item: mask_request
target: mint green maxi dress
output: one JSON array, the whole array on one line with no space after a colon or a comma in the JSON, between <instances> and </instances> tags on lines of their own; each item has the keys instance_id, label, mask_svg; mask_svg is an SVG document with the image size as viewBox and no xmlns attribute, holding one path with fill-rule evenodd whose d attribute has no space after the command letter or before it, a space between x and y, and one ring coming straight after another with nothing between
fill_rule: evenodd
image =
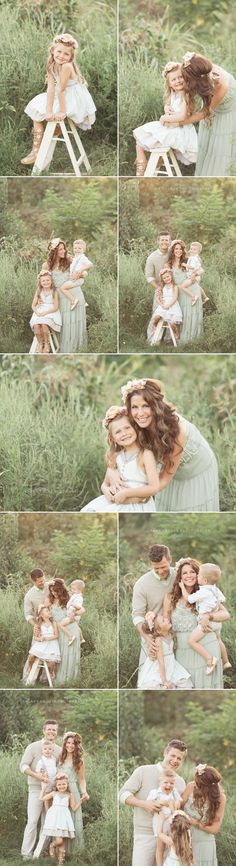
<instances>
[{"instance_id":1,"label":"mint green maxi dress","mask_svg":"<svg viewBox=\"0 0 236 866\"><path fill-rule=\"evenodd\" d=\"M206 649L210 656L215 656L217 659L217 664L212 674L206 675L206 663L204 659L188 645L188 641L190 634L197 626L197 614L180 599L177 603L171 614L171 621L176 640L176 646L175 653L176 659L190 674L194 689L200 690L207 689L223 689L223 673L220 648L216 635L213 631L206 634L200 642L201 646Z\"/></svg>"},{"instance_id":2,"label":"mint green maxi dress","mask_svg":"<svg viewBox=\"0 0 236 866\"><path fill-rule=\"evenodd\" d=\"M169 484L155 497L156 512L219 512L219 493L218 470L217 462L214 453L206 440L195 426L185 419L180 417L180 421L185 423L187 435L180 462L176 472Z\"/></svg>"},{"instance_id":3,"label":"mint green maxi dress","mask_svg":"<svg viewBox=\"0 0 236 866\"><path fill-rule=\"evenodd\" d=\"M193 855L196 866L218 866L215 837L213 834L206 833L196 827L191 826L191 831ZM190 816L202 821L202 818L200 814L193 804L193 797L191 795L184 807L184 811Z\"/></svg>"},{"instance_id":4,"label":"mint green maxi dress","mask_svg":"<svg viewBox=\"0 0 236 866\"><path fill-rule=\"evenodd\" d=\"M52 270L52 277L59 296L59 305L62 321L62 328L60 338L60 354L73 354L87 351L86 309L85 299L81 287L81 280L74 282L73 287L71 291L75 299L78 298L79 302L72 312L70 308L70 302L61 291L61 286L70 278L70 274L69 270L64 271L58 270Z\"/></svg>"},{"instance_id":5,"label":"mint green maxi dress","mask_svg":"<svg viewBox=\"0 0 236 866\"><path fill-rule=\"evenodd\" d=\"M72 863L77 863L77 857L74 861L75 856L81 852L84 846L83 829L82 809L81 807L74 812L71 808L71 813L75 829L75 839L66 841L66 848L69 853L73 855ZM78 802L81 796L78 783L78 774L72 765L65 759L64 763L60 765L59 769L64 771L68 777L71 792L76 803Z\"/></svg>"},{"instance_id":6,"label":"mint green maxi dress","mask_svg":"<svg viewBox=\"0 0 236 866\"><path fill-rule=\"evenodd\" d=\"M55 683L55 687L60 687L70 683L76 684L80 673L80 656L81 652L80 637L80 632L78 623L76 621L67 626L71 636L76 634L76 638L70 647L68 644L68 638L60 628L58 628L58 638L61 656L61 661L57 668ZM56 604L53 604L51 609L54 621L59 624L61 620L65 618L67 614L66 608L63 608Z\"/></svg>"},{"instance_id":7,"label":"mint green maxi dress","mask_svg":"<svg viewBox=\"0 0 236 866\"><path fill-rule=\"evenodd\" d=\"M192 306L191 299L181 287L181 285L187 280L186 271L174 266L172 270L175 285L176 284L179 289L179 294L178 298L183 317L183 320L180 326L180 336L178 345L185 344L201 336L203 325L203 309L201 291L199 284L197 281L189 287L189 289L193 295L198 297L197 303Z\"/></svg>"},{"instance_id":8,"label":"mint green maxi dress","mask_svg":"<svg viewBox=\"0 0 236 866\"><path fill-rule=\"evenodd\" d=\"M198 144L198 154L195 175L198 176L215 177L230 176L236 173L236 81L230 73L228 76L228 89L223 99L218 106L214 109L210 124L203 120L199 123Z\"/></svg>"}]
</instances>

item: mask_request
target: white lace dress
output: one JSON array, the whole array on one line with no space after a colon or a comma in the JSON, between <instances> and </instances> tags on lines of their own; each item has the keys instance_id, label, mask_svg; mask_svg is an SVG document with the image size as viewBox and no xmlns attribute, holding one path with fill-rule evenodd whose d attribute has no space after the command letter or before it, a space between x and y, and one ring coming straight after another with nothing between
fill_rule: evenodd
<instances>
[{"instance_id":1,"label":"white lace dress","mask_svg":"<svg viewBox=\"0 0 236 866\"><path fill-rule=\"evenodd\" d=\"M183 127L169 128L169 126L165 126L159 121L151 121L135 129L133 133L137 143L146 151L151 151L163 143L163 146L173 148L177 157L182 163L188 165L196 162L198 149L197 133L193 124L187 124ZM172 93L170 103L170 105L176 115L182 110L184 97L182 93L176 94Z\"/></svg>"},{"instance_id":2,"label":"white lace dress","mask_svg":"<svg viewBox=\"0 0 236 866\"><path fill-rule=\"evenodd\" d=\"M77 78L69 80L64 92L65 98L66 114L81 130L87 130L91 128L95 121L95 117L96 107L86 85L80 83ZM47 114L47 91L37 95L28 103L25 109L25 113L34 121L45 121ZM52 113L55 114L59 112L58 90L58 80L57 76L53 74L55 85L55 93Z\"/></svg>"},{"instance_id":3,"label":"white lace dress","mask_svg":"<svg viewBox=\"0 0 236 866\"><path fill-rule=\"evenodd\" d=\"M144 497L145 495L145 487L148 483L146 474L140 466L138 461L139 451L129 457L126 456L123 450L117 455L116 461L117 467L123 480L127 482L129 487L133 488L135 498L135 488L142 486L144 487ZM115 503L109 502L106 496L102 495L91 501L80 511L84 512L140 512L156 512L154 498L150 497L144 502L124 504L119 505Z\"/></svg>"},{"instance_id":4,"label":"white lace dress","mask_svg":"<svg viewBox=\"0 0 236 866\"><path fill-rule=\"evenodd\" d=\"M173 650L173 640L162 638L163 653L166 676L166 680L172 683L176 689L186 688L192 689L193 686L189 672L180 664L176 660ZM158 660L153 660L147 657L144 664L139 668L137 689L156 690L162 688L162 683L160 673L160 666Z\"/></svg>"},{"instance_id":5,"label":"white lace dress","mask_svg":"<svg viewBox=\"0 0 236 866\"><path fill-rule=\"evenodd\" d=\"M30 320L30 327L34 330L34 325L47 325L53 330L57 332L61 332L62 323L61 314L59 310L53 311L55 312L50 311L54 305L53 296L51 292L46 292L42 290L40 295L39 302L37 308L37 312L34 312Z\"/></svg>"},{"instance_id":6,"label":"white lace dress","mask_svg":"<svg viewBox=\"0 0 236 866\"><path fill-rule=\"evenodd\" d=\"M37 658L42 659L46 661L59 663L61 659L61 656L59 647L59 643L57 639L51 640L47 640L48 637L52 637L54 632L53 625L51 624L42 623L40 630L41 636L45 639L42 641L33 638L32 644L30 650L30 655L34 656Z\"/></svg>"},{"instance_id":7,"label":"white lace dress","mask_svg":"<svg viewBox=\"0 0 236 866\"><path fill-rule=\"evenodd\" d=\"M52 806L47 810L43 831L43 835L49 837L55 837L60 836L64 838L75 838L75 830L74 825L69 807L69 793L61 794L57 791L54 797Z\"/></svg>"}]
</instances>

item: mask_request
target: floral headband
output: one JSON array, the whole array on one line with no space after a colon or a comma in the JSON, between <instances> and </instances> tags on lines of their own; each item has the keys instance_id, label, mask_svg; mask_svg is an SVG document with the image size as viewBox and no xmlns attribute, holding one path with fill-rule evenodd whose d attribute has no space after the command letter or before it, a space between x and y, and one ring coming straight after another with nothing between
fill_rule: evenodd
<instances>
[{"instance_id":1,"label":"floral headband","mask_svg":"<svg viewBox=\"0 0 236 866\"><path fill-rule=\"evenodd\" d=\"M196 773L201 776L204 773L207 766L207 764L201 764L200 762L200 764L196 766Z\"/></svg>"},{"instance_id":2,"label":"floral headband","mask_svg":"<svg viewBox=\"0 0 236 866\"><path fill-rule=\"evenodd\" d=\"M192 557L186 557L188 556L180 558L177 562L176 560L176 568L179 568L182 564L186 562L190 562L192 561Z\"/></svg>"},{"instance_id":3,"label":"floral headband","mask_svg":"<svg viewBox=\"0 0 236 866\"><path fill-rule=\"evenodd\" d=\"M76 49L78 48L78 43L77 41L71 34L67 33L62 33L64 34L59 34L54 37L52 45L54 46L54 45L58 43L62 43L68 45L73 48Z\"/></svg>"},{"instance_id":4,"label":"floral headband","mask_svg":"<svg viewBox=\"0 0 236 866\"><path fill-rule=\"evenodd\" d=\"M52 238L49 243L49 247L51 250L55 250L60 243L65 243L60 239L62 238Z\"/></svg>"},{"instance_id":5,"label":"floral headband","mask_svg":"<svg viewBox=\"0 0 236 866\"><path fill-rule=\"evenodd\" d=\"M183 59L182 64L184 68L188 67L190 64L192 59L195 55L195 52L187 52L183 57Z\"/></svg>"},{"instance_id":6,"label":"floral headband","mask_svg":"<svg viewBox=\"0 0 236 866\"><path fill-rule=\"evenodd\" d=\"M126 407L118 406L114 405L110 407L109 407L102 422L102 426L106 429L107 429L110 423L117 417L127 416L127 412Z\"/></svg>"},{"instance_id":7,"label":"floral headband","mask_svg":"<svg viewBox=\"0 0 236 866\"><path fill-rule=\"evenodd\" d=\"M180 809L174 812L171 818L171 823L175 816L179 815L183 816L189 821L190 819L187 813L182 810Z\"/></svg>"},{"instance_id":8,"label":"floral headband","mask_svg":"<svg viewBox=\"0 0 236 866\"><path fill-rule=\"evenodd\" d=\"M166 77L171 71L177 67L179 67L182 65L177 61L169 61L164 68L161 74L163 78L167 78Z\"/></svg>"},{"instance_id":9,"label":"floral headband","mask_svg":"<svg viewBox=\"0 0 236 866\"><path fill-rule=\"evenodd\" d=\"M161 269L163 270L160 270L160 276L162 276L166 273L172 273L172 270L170 266L166 265L166 266Z\"/></svg>"},{"instance_id":10,"label":"floral headband","mask_svg":"<svg viewBox=\"0 0 236 866\"><path fill-rule=\"evenodd\" d=\"M181 244L182 242L182 240L180 239L174 239L171 243L169 249L172 249L177 243Z\"/></svg>"},{"instance_id":11,"label":"floral headband","mask_svg":"<svg viewBox=\"0 0 236 866\"><path fill-rule=\"evenodd\" d=\"M142 379L138 380L129 380L126 385L122 386L121 389L122 399L125 404L128 395L135 391L139 390L143 390L146 386L147 380L145 379Z\"/></svg>"}]
</instances>

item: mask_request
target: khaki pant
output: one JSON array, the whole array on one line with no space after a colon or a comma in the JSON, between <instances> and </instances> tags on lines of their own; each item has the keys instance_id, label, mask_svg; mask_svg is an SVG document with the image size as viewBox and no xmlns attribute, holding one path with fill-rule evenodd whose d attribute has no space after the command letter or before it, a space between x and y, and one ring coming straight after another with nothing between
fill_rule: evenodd
<instances>
[{"instance_id":1,"label":"khaki pant","mask_svg":"<svg viewBox=\"0 0 236 866\"><path fill-rule=\"evenodd\" d=\"M28 818L24 833L21 851L22 856L27 856L31 855L34 849L36 841L37 834L37 830L38 822L43 810L44 806L43 802L39 800L39 796L41 791L41 786L29 789L28 798L27 814Z\"/></svg>"},{"instance_id":2,"label":"khaki pant","mask_svg":"<svg viewBox=\"0 0 236 866\"><path fill-rule=\"evenodd\" d=\"M155 861L156 843L156 838L152 835L139 834L134 837L133 855L132 860L132 866L154 866Z\"/></svg>"}]
</instances>

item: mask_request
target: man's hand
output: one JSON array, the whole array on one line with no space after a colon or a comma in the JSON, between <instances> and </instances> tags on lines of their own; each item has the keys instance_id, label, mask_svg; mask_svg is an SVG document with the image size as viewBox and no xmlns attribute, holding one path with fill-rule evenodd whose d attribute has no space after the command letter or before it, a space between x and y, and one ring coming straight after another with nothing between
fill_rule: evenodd
<instances>
[{"instance_id":1,"label":"man's hand","mask_svg":"<svg viewBox=\"0 0 236 866\"><path fill-rule=\"evenodd\" d=\"M157 658L157 651L155 641L152 635L144 635L145 640L146 644L148 657L154 660Z\"/></svg>"},{"instance_id":2,"label":"man's hand","mask_svg":"<svg viewBox=\"0 0 236 866\"><path fill-rule=\"evenodd\" d=\"M145 808L145 811L151 814L158 813L160 812L162 807L161 807L160 803L150 800L148 801L147 801L144 808Z\"/></svg>"}]
</instances>

